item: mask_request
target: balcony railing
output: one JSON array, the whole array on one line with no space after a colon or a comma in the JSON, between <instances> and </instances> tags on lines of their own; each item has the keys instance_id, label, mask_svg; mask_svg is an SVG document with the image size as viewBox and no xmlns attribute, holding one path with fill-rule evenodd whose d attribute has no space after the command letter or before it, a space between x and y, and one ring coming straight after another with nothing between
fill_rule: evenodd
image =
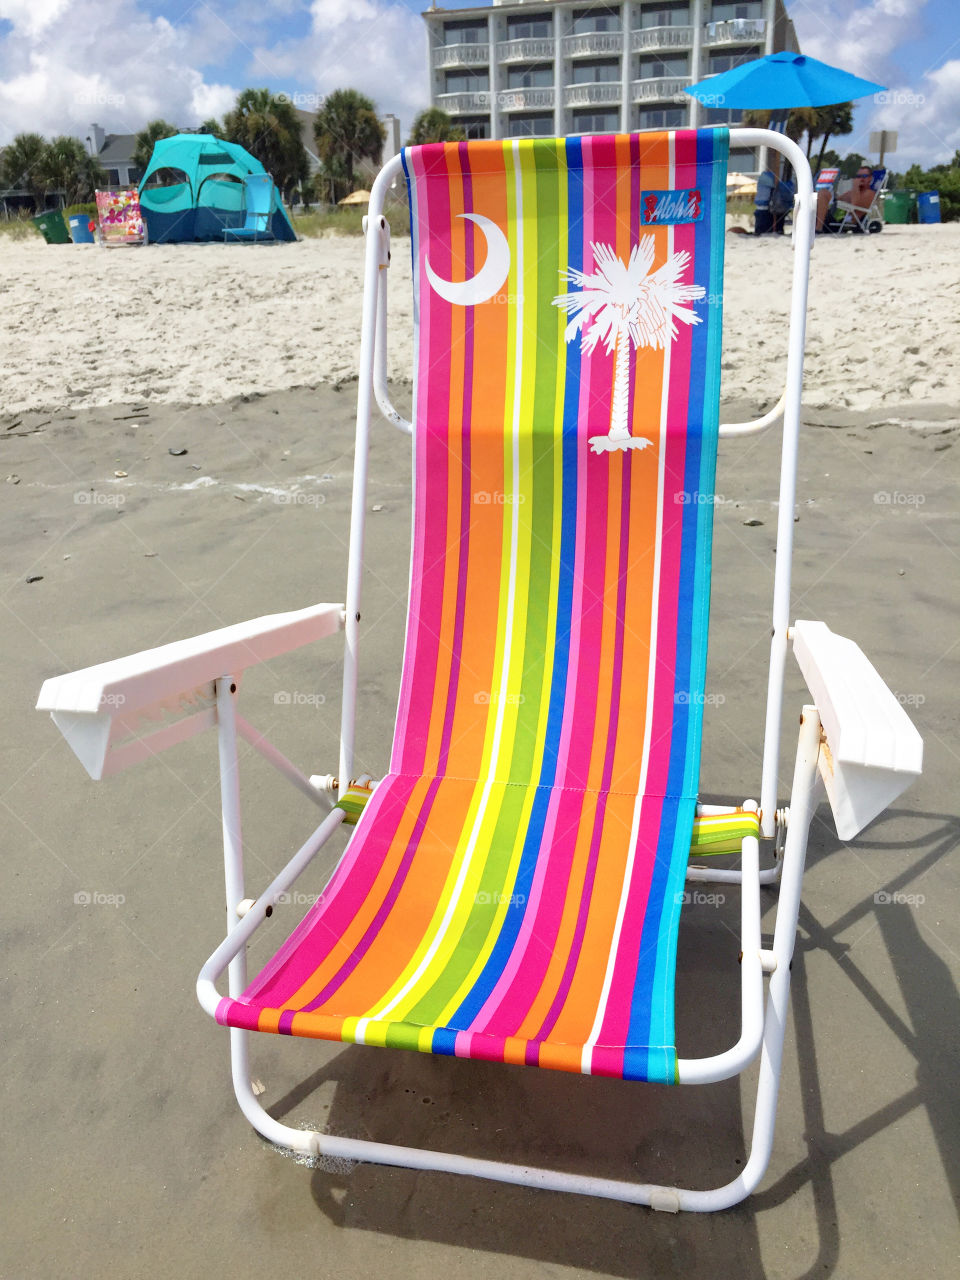
<instances>
[{"instance_id":1,"label":"balcony railing","mask_svg":"<svg viewBox=\"0 0 960 1280\"><path fill-rule=\"evenodd\" d=\"M737 19L708 23L704 26L703 37L703 45L709 47L747 43L763 43L766 35L766 19Z\"/></svg>"},{"instance_id":2,"label":"balcony railing","mask_svg":"<svg viewBox=\"0 0 960 1280\"><path fill-rule=\"evenodd\" d=\"M447 93L437 95L437 104L444 110L451 114L464 113L489 113L491 94L487 91Z\"/></svg>"},{"instance_id":3,"label":"balcony railing","mask_svg":"<svg viewBox=\"0 0 960 1280\"><path fill-rule=\"evenodd\" d=\"M633 98L635 102L666 101L686 105L692 100L682 91L693 82L691 77L654 77L633 81Z\"/></svg>"},{"instance_id":4,"label":"balcony railing","mask_svg":"<svg viewBox=\"0 0 960 1280\"><path fill-rule=\"evenodd\" d=\"M523 38L497 42L496 47L498 63L507 63L521 61L543 61L547 59L552 60L555 52L555 43L552 37L542 38Z\"/></svg>"},{"instance_id":5,"label":"balcony railing","mask_svg":"<svg viewBox=\"0 0 960 1280\"><path fill-rule=\"evenodd\" d=\"M679 25L675 26L660 26L631 31L631 49L635 52L669 49L689 49L693 47L694 28L689 25Z\"/></svg>"},{"instance_id":6,"label":"balcony railing","mask_svg":"<svg viewBox=\"0 0 960 1280\"><path fill-rule=\"evenodd\" d=\"M596 106L614 105L619 106L621 101L621 88L620 81L615 82L587 83L568 85L564 91L564 102L567 107Z\"/></svg>"},{"instance_id":7,"label":"balcony railing","mask_svg":"<svg viewBox=\"0 0 960 1280\"><path fill-rule=\"evenodd\" d=\"M618 54L622 52L623 46L623 37L621 32L595 32L571 35L563 37L563 52L565 56L574 57L585 55L610 54Z\"/></svg>"},{"instance_id":8,"label":"balcony railing","mask_svg":"<svg viewBox=\"0 0 960 1280\"><path fill-rule=\"evenodd\" d=\"M490 47L488 43L461 43L441 46L434 48L432 56L433 67L438 68L466 66L488 65L490 57Z\"/></svg>"},{"instance_id":9,"label":"balcony railing","mask_svg":"<svg viewBox=\"0 0 960 1280\"><path fill-rule=\"evenodd\" d=\"M539 109L553 109L555 100L555 90L551 87L505 89L497 93L496 97L499 108L503 111L519 111Z\"/></svg>"}]
</instances>

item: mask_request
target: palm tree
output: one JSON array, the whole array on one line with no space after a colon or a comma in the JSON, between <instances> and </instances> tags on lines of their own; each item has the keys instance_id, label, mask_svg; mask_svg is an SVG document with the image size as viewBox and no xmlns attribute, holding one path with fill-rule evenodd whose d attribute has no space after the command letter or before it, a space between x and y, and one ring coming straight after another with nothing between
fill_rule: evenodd
<instances>
[{"instance_id":1,"label":"palm tree","mask_svg":"<svg viewBox=\"0 0 960 1280\"><path fill-rule=\"evenodd\" d=\"M413 121L407 146L450 141L459 141L465 138L464 130L455 124L450 116L440 108L430 107L420 112Z\"/></svg>"},{"instance_id":2,"label":"palm tree","mask_svg":"<svg viewBox=\"0 0 960 1280\"><path fill-rule=\"evenodd\" d=\"M314 133L318 155L323 165L325 176L329 179L335 201L350 193L357 186L356 165L364 159L379 161L386 133L376 114L374 103L367 97L352 88L332 92L326 99L314 122Z\"/></svg>"},{"instance_id":3,"label":"palm tree","mask_svg":"<svg viewBox=\"0 0 960 1280\"><path fill-rule=\"evenodd\" d=\"M47 145L41 164L42 172L50 189L63 192L66 204L70 205L92 198L97 181L105 178L103 171L78 138L62 135L55 138Z\"/></svg>"},{"instance_id":4,"label":"palm tree","mask_svg":"<svg viewBox=\"0 0 960 1280\"><path fill-rule=\"evenodd\" d=\"M822 167L827 144L831 137L850 134L853 130L853 102L847 102L817 108L818 122L815 136L823 137L815 171Z\"/></svg>"},{"instance_id":5,"label":"palm tree","mask_svg":"<svg viewBox=\"0 0 960 1280\"><path fill-rule=\"evenodd\" d=\"M225 132L223 125L219 121L214 118L209 118L200 125L199 132L211 135L224 140Z\"/></svg>"},{"instance_id":6,"label":"palm tree","mask_svg":"<svg viewBox=\"0 0 960 1280\"><path fill-rule=\"evenodd\" d=\"M241 145L265 166L282 193L286 194L307 178L308 160L302 137L300 118L286 94L273 95L269 89L248 88L239 93L234 108L224 116L224 133L227 140Z\"/></svg>"},{"instance_id":7,"label":"palm tree","mask_svg":"<svg viewBox=\"0 0 960 1280\"><path fill-rule=\"evenodd\" d=\"M161 118L150 121L144 129L137 133L133 157L133 164L143 172L150 163L155 143L159 140L178 134L177 128Z\"/></svg>"},{"instance_id":8,"label":"palm tree","mask_svg":"<svg viewBox=\"0 0 960 1280\"><path fill-rule=\"evenodd\" d=\"M674 254L655 271L651 271L655 253L654 236L645 236L633 247L625 264L608 244L592 244L595 272L588 274L574 268L560 274L580 288L553 298L554 304L573 317L564 332L567 344L580 332L582 351L589 356L602 340L606 354L614 353L614 387L609 434L590 437L590 446L596 452L649 447L651 440L631 436L629 428L629 346L663 349L679 335L677 320L692 326L701 320L687 304L706 295L703 286L680 284L680 277L690 262L687 250Z\"/></svg>"},{"instance_id":9,"label":"palm tree","mask_svg":"<svg viewBox=\"0 0 960 1280\"><path fill-rule=\"evenodd\" d=\"M48 147L43 137L36 133L21 133L3 150L0 180L5 187L13 189L24 189L30 192L37 210L43 210L47 184L42 163Z\"/></svg>"}]
</instances>

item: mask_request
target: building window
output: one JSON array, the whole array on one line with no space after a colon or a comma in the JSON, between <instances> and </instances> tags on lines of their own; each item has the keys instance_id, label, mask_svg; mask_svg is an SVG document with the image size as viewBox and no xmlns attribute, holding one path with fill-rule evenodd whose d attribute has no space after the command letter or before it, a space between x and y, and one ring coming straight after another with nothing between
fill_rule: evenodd
<instances>
[{"instance_id":1,"label":"building window","mask_svg":"<svg viewBox=\"0 0 960 1280\"><path fill-rule=\"evenodd\" d=\"M142 178L144 170L139 167L130 166L127 171L127 180L128 184L133 185L139 184Z\"/></svg>"},{"instance_id":2,"label":"building window","mask_svg":"<svg viewBox=\"0 0 960 1280\"><path fill-rule=\"evenodd\" d=\"M619 81L621 76L620 63L619 59L587 59L575 62L572 69L572 83L576 84L589 83L610 83Z\"/></svg>"},{"instance_id":3,"label":"building window","mask_svg":"<svg viewBox=\"0 0 960 1280\"><path fill-rule=\"evenodd\" d=\"M710 14L710 21L726 21L748 19L759 19L763 17L763 7L762 0L740 0L740 2L722 2L715 0L712 6Z\"/></svg>"},{"instance_id":4,"label":"building window","mask_svg":"<svg viewBox=\"0 0 960 1280\"><path fill-rule=\"evenodd\" d=\"M740 125L742 122L742 111L738 110L722 109L713 109L707 108L705 115L705 124L710 125Z\"/></svg>"},{"instance_id":5,"label":"building window","mask_svg":"<svg viewBox=\"0 0 960 1280\"><path fill-rule=\"evenodd\" d=\"M685 108L668 108L664 109L649 109L641 110L638 114L638 126L640 130L649 129L665 129L681 127L685 123L686 113Z\"/></svg>"},{"instance_id":6,"label":"building window","mask_svg":"<svg viewBox=\"0 0 960 1280\"><path fill-rule=\"evenodd\" d=\"M755 173L757 169L757 156L753 150L731 149L728 158L728 171L735 173Z\"/></svg>"},{"instance_id":7,"label":"building window","mask_svg":"<svg viewBox=\"0 0 960 1280\"><path fill-rule=\"evenodd\" d=\"M645 29L667 26L690 25L690 8L686 0L658 0L658 3L643 5L640 12L640 28Z\"/></svg>"},{"instance_id":8,"label":"building window","mask_svg":"<svg viewBox=\"0 0 960 1280\"><path fill-rule=\"evenodd\" d=\"M552 14L541 14L513 16L507 18L508 39L539 38L548 38L553 36Z\"/></svg>"},{"instance_id":9,"label":"building window","mask_svg":"<svg viewBox=\"0 0 960 1280\"><path fill-rule=\"evenodd\" d=\"M106 170L107 178L107 185L110 187L120 187L119 169L110 168Z\"/></svg>"},{"instance_id":10,"label":"building window","mask_svg":"<svg viewBox=\"0 0 960 1280\"><path fill-rule=\"evenodd\" d=\"M515 113L510 115L507 128L509 137L528 137L535 136L548 137L554 135L554 119L552 113Z\"/></svg>"},{"instance_id":11,"label":"building window","mask_svg":"<svg viewBox=\"0 0 960 1280\"><path fill-rule=\"evenodd\" d=\"M644 79L668 77L685 77L689 75L689 61L686 54L662 57L658 56L642 56L639 60L639 79Z\"/></svg>"},{"instance_id":12,"label":"building window","mask_svg":"<svg viewBox=\"0 0 960 1280\"><path fill-rule=\"evenodd\" d=\"M612 32L619 32L621 28L620 11L617 7L603 8L598 8L574 10L572 32L576 34Z\"/></svg>"},{"instance_id":13,"label":"building window","mask_svg":"<svg viewBox=\"0 0 960 1280\"><path fill-rule=\"evenodd\" d=\"M463 20L444 22L444 45L453 45L462 43L473 44L486 44L489 40L488 25L486 21L478 21Z\"/></svg>"},{"instance_id":14,"label":"building window","mask_svg":"<svg viewBox=\"0 0 960 1280\"><path fill-rule=\"evenodd\" d=\"M711 52L709 60L709 74L716 74L728 71L757 56L756 48L737 48L723 52Z\"/></svg>"},{"instance_id":15,"label":"building window","mask_svg":"<svg viewBox=\"0 0 960 1280\"><path fill-rule=\"evenodd\" d=\"M484 116L457 116L456 125L463 130L467 139L477 139L490 138L491 134L489 117Z\"/></svg>"},{"instance_id":16,"label":"building window","mask_svg":"<svg viewBox=\"0 0 960 1280\"><path fill-rule=\"evenodd\" d=\"M485 71L457 70L445 72L445 93L454 93L483 92L489 90L489 74Z\"/></svg>"},{"instance_id":17,"label":"building window","mask_svg":"<svg viewBox=\"0 0 960 1280\"><path fill-rule=\"evenodd\" d=\"M618 111L576 110L572 113L573 133L592 134L615 133L620 130L620 116Z\"/></svg>"},{"instance_id":18,"label":"building window","mask_svg":"<svg viewBox=\"0 0 960 1280\"><path fill-rule=\"evenodd\" d=\"M527 66L512 66L508 68L507 87L511 89L542 87L551 87L554 83L552 65L546 64Z\"/></svg>"}]
</instances>

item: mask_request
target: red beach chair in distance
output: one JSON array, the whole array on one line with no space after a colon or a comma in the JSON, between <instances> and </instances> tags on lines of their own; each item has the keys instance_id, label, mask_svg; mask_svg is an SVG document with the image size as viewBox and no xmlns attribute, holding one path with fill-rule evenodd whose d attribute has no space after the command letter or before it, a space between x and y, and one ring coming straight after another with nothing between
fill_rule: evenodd
<instances>
[{"instance_id":1,"label":"red beach chair in distance","mask_svg":"<svg viewBox=\"0 0 960 1280\"><path fill-rule=\"evenodd\" d=\"M708 622L714 475L718 438L762 429L777 416L718 426L727 131L720 129L626 136L468 142L407 149L387 164L373 188L368 219L352 529L346 601L273 616L47 681L40 697L94 778L109 774L214 724L219 737L229 931L198 977L199 1002L231 1035L234 1089L244 1114L266 1138L297 1152L440 1170L642 1203L669 1211L723 1209L757 1186L769 1159L807 834L822 777L843 839L851 838L920 772L921 742L903 710L856 646L817 623L789 621L789 584L807 274L815 206L809 167L797 146L776 132L737 131L737 144L779 149L798 173L794 275L764 760L757 802L711 810L697 803ZM727 1079L762 1057L752 1153L746 1167L724 1187L707 1191L585 1176L293 1129L268 1116L249 1083L248 1040L254 1030L641 1080L692 1085ZM368 436L374 398L390 422L412 433L416 482L409 613L398 711L388 773L377 782L353 777ZM306 778L237 712L242 670L344 627L345 667L339 774ZM673 1035L677 938L687 881L735 883L741 887L742 1025L734 1045L710 1058L685 1058ZM241 736L329 813L280 874L252 900L243 885L236 749ZM388 401L385 376L386 284L390 253L383 197L402 172L411 203L417 343L414 421L407 424ZM345 852L320 899L251 981L246 977L246 942L339 825L354 824ZM813 695L803 715L789 812L777 799L777 757L784 667L791 643ZM760 940L760 885L782 882L773 945ZM174 705L181 715L156 727L158 709ZM733 866L702 861L712 853L733 854ZM229 970L226 995L214 985Z\"/></svg>"}]
</instances>

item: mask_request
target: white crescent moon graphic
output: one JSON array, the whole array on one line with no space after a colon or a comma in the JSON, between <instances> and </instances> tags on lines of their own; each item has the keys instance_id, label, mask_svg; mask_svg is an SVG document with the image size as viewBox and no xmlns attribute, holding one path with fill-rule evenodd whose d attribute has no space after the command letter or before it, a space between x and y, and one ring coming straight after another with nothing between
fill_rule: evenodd
<instances>
[{"instance_id":1,"label":"white crescent moon graphic","mask_svg":"<svg viewBox=\"0 0 960 1280\"><path fill-rule=\"evenodd\" d=\"M479 214L465 213L457 216L468 219L476 224L485 238L487 248L486 259L482 268L476 275L463 282L447 281L437 276L425 258L425 268L428 279L433 289L443 298L452 304L462 306L472 306L487 300L500 290L508 275L510 264L510 251L507 239L498 226L490 219Z\"/></svg>"}]
</instances>

